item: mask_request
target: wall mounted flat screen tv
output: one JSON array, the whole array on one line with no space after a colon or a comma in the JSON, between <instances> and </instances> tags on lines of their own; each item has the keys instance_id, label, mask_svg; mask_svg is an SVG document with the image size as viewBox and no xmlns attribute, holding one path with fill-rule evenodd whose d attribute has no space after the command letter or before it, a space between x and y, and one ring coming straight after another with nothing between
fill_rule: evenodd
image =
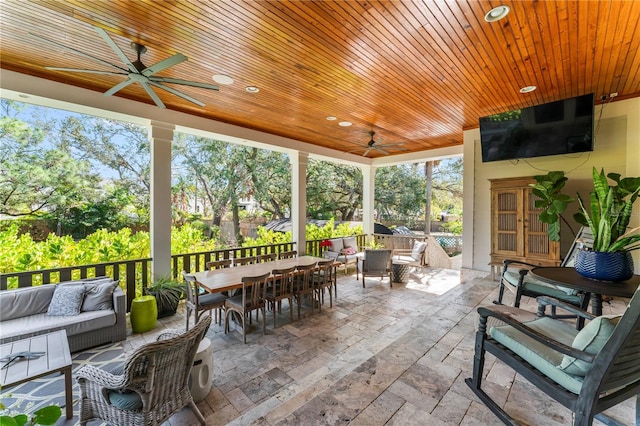
<instances>
[{"instance_id":1,"label":"wall mounted flat screen tv","mask_svg":"<svg viewBox=\"0 0 640 426\"><path fill-rule=\"evenodd\" d=\"M594 102L594 93L563 100L479 118L481 141L482 161L485 162L584 152L593 150Z\"/></svg>"}]
</instances>

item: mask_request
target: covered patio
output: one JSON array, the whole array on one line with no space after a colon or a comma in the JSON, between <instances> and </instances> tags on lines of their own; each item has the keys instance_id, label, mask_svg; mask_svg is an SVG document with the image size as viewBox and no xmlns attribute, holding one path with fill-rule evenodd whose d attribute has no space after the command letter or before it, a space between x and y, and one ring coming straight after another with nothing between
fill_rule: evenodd
<instances>
[{"instance_id":1,"label":"covered patio","mask_svg":"<svg viewBox=\"0 0 640 426\"><path fill-rule=\"evenodd\" d=\"M299 321L289 323L288 315L278 315L278 326L273 331L270 312L267 316L267 334L263 336L256 321L245 346L237 328L225 335L222 327L213 323L207 335L213 344L213 390L198 406L209 425L331 424L352 422L357 425L497 425L501 423L473 394L464 382L471 374L477 306L488 305L497 297L497 286L483 274L462 274L455 270L427 268L424 273L413 272L407 284L395 283L391 290L387 280L368 278L365 290L354 275L338 275L338 296L332 309L326 303L321 314L306 315ZM555 403L503 364L490 356L487 360L487 385L498 401L518 420L529 425L565 425L571 423L571 412ZM142 334L129 334L123 351L128 353L141 344L152 341L165 328L184 328L184 309L180 308L177 315L160 320L154 331ZM634 424L635 406L631 400L608 411L609 415L623 424ZM196 419L190 410L184 409L165 424L177 426L196 424ZM605 305L605 314L620 313L625 307L626 300L616 299ZM73 420L60 419L56 425L74 425L77 421L77 401ZM536 303L526 297L522 307L535 312ZM507 294L506 303L512 303L512 294Z\"/></svg>"}]
</instances>

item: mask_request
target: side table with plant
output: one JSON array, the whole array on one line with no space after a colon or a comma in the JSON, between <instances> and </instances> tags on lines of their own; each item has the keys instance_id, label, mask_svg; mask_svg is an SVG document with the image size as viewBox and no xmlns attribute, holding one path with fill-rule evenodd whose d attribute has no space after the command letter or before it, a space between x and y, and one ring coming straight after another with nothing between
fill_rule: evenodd
<instances>
[{"instance_id":1,"label":"side table with plant","mask_svg":"<svg viewBox=\"0 0 640 426\"><path fill-rule=\"evenodd\" d=\"M593 188L590 194L588 207L578 193L577 200L581 210L574 215L574 220L581 225L590 227L593 237L593 247L589 250L581 250L577 253L575 263L577 272L589 278L610 281L619 281L632 278L634 269L630 251L640 249L640 227L628 229L633 210L633 205L640 193L640 177L623 178L617 173L605 174L603 169L599 173L594 166L592 173ZM534 176L537 182L531 191L540 199L536 201L536 207L544 209L539 216L542 222L549 224L549 237L557 241L559 237L560 220L565 220L562 214L574 199L560 193L567 179L563 172L555 171L546 175Z\"/></svg>"},{"instance_id":2,"label":"side table with plant","mask_svg":"<svg viewBox=\"0 0 640 426\"><path fill-rule=\"evenodd\" d=\"M153 280L152 284L144 291L148 294L155 296L158 308L158 318L169 316L175 314L180 300L182 298L185 291L185 284L169 277L160 277Z\"/></svg>"}]
</instances>

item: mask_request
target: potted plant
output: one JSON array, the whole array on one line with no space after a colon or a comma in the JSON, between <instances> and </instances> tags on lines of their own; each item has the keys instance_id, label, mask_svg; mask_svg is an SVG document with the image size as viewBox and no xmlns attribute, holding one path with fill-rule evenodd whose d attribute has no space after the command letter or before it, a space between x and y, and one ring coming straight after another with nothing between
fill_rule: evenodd
<instances>
[{"instance_id":1,"label":"potted plant","mask_svg":"<svg viewBox=\"0 0 640 426\"><path fill-rule=\"evenodd\" d=\"M153 280L152 284L148 286L145 292L155 297L158 309L158 318L170 316L176 313L178 304L184 293L185 289L185 284L168 277L161 277Z\"/></svg>"},{"instance_id":2,"label":"potted plant","mask_svg":"<svg viewBox=\"0 0 640 426\"><path fill-rule=\"evenodd\" d=\"M634 204L640 193L640 178L621 178L620 174L610 173L605 176L604 170L599 171L594 167L592 173L593 187L588 208L579 194L577 200L581 210L574 215L575 222L590 228L593 236L593 247L589 250L580 250L577 254L575 264L577 271L587 277L601 280L616 281L629 279L633 274L633 262L630 251L640 248L640 227L628 230ZM541 199L536 202L536 207L545 208L540 214L540 221L547 223L553 222L553 231L550 223L549 230L550 239L552 232L557 236L561 215L573 199L560 193L566 179L563 172L551 172L546 175L535 177L537 182L533 187L533 193Z\"/></svg>"}]
</instances>

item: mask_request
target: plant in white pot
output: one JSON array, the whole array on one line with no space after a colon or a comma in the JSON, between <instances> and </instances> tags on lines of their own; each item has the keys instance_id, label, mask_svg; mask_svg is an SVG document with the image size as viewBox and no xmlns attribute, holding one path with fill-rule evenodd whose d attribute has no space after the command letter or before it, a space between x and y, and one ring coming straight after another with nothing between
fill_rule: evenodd
<instances>
[{"instance_id":1,"label":"plant in white pot","mask_svg":"<svg viewBox=\"0 0 640 426\"><path fill-rule=\"evenodd\" d=\"M590 228L594 239L592 248L580 250L576 257L575 266L577 271L587 277L600 280L616 281L629 279L633 274L633 262L630 251L640 248L640 227L628 229L633 210L633 204L640 194L640 178L621 178L621 174L611 173L605 176L603 169L599 173L594 166L592 173L593 184L588 207L578 193L580 211L574 215L575 222ZM550 239L555 241L559 240L560 219L567 223L562 214L574 199L561 193L567 179L562 171L553 171L545 175L535 176L536 182L533 186L533 194L539 198L535 205L542 210L539 217L542 222L549 224L548 231Z\"/></svg>"}]
</instances>

